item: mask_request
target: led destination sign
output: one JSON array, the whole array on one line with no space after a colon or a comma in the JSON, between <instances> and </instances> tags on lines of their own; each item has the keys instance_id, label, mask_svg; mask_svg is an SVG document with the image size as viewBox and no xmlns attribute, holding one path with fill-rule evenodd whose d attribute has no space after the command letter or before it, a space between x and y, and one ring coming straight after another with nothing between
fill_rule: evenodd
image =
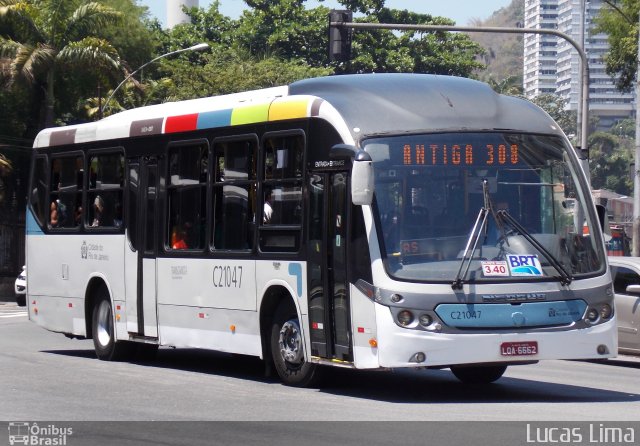
<instances>
[{"instance_id":1,"label":"led destination sign","mask_svg":"<svg viewBox=\"0 0 640 446\"><path fill-rule=\"evenodd\" d=\"M519 146L516 144L483 144L479 145L465 144L404 144L402 151L402 164L406 166L423 165L442 166L446 165L481 166L514 165L518 163L519 157Z\"/></svg>"}]
</instances>

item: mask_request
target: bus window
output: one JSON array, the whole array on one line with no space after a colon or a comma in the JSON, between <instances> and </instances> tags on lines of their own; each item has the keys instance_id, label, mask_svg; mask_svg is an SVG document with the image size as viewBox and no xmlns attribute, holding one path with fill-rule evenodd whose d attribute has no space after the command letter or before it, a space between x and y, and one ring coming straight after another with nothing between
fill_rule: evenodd
<instances>
[{"instance_id":1,"label":"bus window","mask_svg":"<svg viewBox=\"0 0 640 446\"><path fill-rule=\"evenodd\" d=\"M43 225L47 220L47 216L46 214L48 210L47 203L47 161L45 156L38 156L35 160L31 197L31 205L34 215L40 224Z\"/></svg>"},{"instance_id":2,"label":"bus window","mask_svg":"<svg viewBox=\"0 0 640 446\"><path fill-rule=\"evenodd\" d=\"M257 140L254 136L249 139L217 141L214 145L214 169L213 205L214 213L213 238L213 247L217 250L250 250L253 245L253 240L255 216L256 164Z\"/></svg>"},{"instance_id":3,"label":"bus window","mask_svg":"<svg viewBox=\"0 0 640 446\"><path fill-rule=\"evenodd\" d=\"M262 251L294 251L298 249L299 243L300 226L302 222L302 175L304 164L304 134L298 133L285 135L279 134L267 136L263 143L265 156L263 169L264 177L262 192L262 210L260 244Z\"/></svg>"},{"instance_id":4,"label":"bus window","mask_svg":"<svg viewBox=\"0 0 640 446\"><path fill-rule=\"evenodd\" d=\"M169 236L168 245L170 249L203 249L205 245L206 189L208 158L209 149L207 143L198 143L200 144L175 146L169 149L169 180L168 190L169 212Z\"/></svg>"},{"instance_id":5,"label":"bus window","mask_svg":"<svg viewBox=\"0 0 640 446\"><path fill-rule=\"evenodd\" d=\"M52 163L50 197L49 198L50 205L49 228L73 228L78 227L80 222L75 218L77 210L82 207L82 190L84 181L83 156L66 156L52 159Z\"/></svg>"},{"instance_id":6,"label":"bus window","mask_svg":"<svg viewBox=\"0 0 640 446\"><path fill-rule=\"evenodd\" d=\"M87 208L84 212L81 208L76 210L75 218L82 222L84 215L88 216L87 224L91 227L122 228L122 213L124 174L124 157L122 153L97 154L89 158L89 183Z\"/></svg>"}]
</instances>

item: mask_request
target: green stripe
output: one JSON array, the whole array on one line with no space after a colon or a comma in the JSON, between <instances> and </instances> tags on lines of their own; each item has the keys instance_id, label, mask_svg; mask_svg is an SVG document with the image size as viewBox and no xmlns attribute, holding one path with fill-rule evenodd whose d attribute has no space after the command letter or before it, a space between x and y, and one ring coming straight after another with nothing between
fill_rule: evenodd
<instances>
[{"instance_id":1,"label":"green stripe","mask_svg":"<svg viewBox=\"0 0 640 446\"><path fill-rule=\"evenodd\" d=\"M231 117L231 125L239 125L260 122L264 122L268 121L268 112L270 104L263 104L240 107L233 109Z\"/></svg>"}]
</instances>

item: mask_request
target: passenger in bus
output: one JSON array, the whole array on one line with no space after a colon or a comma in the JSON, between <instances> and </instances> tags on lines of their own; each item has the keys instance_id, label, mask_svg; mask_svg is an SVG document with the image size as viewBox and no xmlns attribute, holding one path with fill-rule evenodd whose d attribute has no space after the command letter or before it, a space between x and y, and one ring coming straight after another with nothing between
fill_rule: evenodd
<instances>
[{"instance_id":1,"label":"passenger in bus","mask_svg":"<svg viewBox=\"0 0 640 446\"><path fill-rule=\"evenodd\" d=\"M186 240L187 238L187 232L182 224L178 224L173 227L171 238L171 248L177 250L188 249L188 245Z\"/></svg>"},{"instance_id":2,"label":"passenger in bus","mask_svg":"<svg viewBox=\"0 0 640 446\"><path fill-rule=\"evenodd\" d=\"M75 226L79 226L82 224L82 220L83 210L82 206L78 204L75 209L74 214L74 220Z\"/></svg>"},{"instance_id":3,"label":"passenger in bus","mask_svg":"<svg viewBox=\"0 0 640 446\"><path fill-rule=\"evenodd\" d=\"M263 214L263 223L266 224L270 223L272 219L273 215L273 208L271 204L272 196L272 191L268 189L265 193L264 209Z\"/></svg>"},{"instance_id":4,"label":"passenger in bus","mask_svg":"<svg viewBox=\"0 0 640 446\"><path fill-rule=\"evenodd\" d=\"M53 227L57 227L59 223L59 219L57 202L55 200L51 202L50 209L50 226Z\"/></svg>"},{"instance_id":5,"label":"passenger in bus","mask_svg":"<svg viewBox=\"0 0 640 446\"><path fill-rule=\"evenodd\" d=\"M104 202L100 195L97 195L94 201L94 217L91 226L94 227L103 226L104 208Z\"/></svg>"}]
</instances>

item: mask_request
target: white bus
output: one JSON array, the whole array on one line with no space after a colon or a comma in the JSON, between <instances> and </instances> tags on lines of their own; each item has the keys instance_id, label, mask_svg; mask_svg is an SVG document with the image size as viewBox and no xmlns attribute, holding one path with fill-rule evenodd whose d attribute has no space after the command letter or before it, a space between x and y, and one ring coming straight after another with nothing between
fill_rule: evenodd
<instances>
[{"instance_id":1,"label":"white bus","mask_svg":"<svg viewBox=\"0 0 640 446\"><path fill-rule=\"evenodd\" d=\"M92 123L43 130L36 138L27 221L28 300L30 319L46 329L79 338L93 338L98 359L126 359L136 351L164 346L201 348L255 356L273 364L283 382L298 386L311 385L326 365L359 369L448 368L463 382L493 382L510 366L548 359L597 359L611 357L617 350L612 284L606 261L602 232L579 161L566 137L546 113L525 100L499 95L482 83L462 78L412 74L369 74L307 79L287 86L133 109Z\"/></svg>"}]
</instances>

